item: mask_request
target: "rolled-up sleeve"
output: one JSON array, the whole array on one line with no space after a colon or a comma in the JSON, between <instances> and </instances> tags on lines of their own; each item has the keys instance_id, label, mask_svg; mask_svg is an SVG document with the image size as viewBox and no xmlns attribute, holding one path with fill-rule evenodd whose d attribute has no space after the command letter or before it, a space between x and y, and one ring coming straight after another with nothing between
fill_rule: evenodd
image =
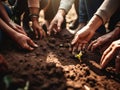
<instances>
[{"instance_id":1,"label":"rolled-up sleeve","mask_svg":"<svg viewBox=\"0 0 120 90\"><path fill-rule=\"evenodd\" d=\"M40 6L39 2L40 4L40 0L28 0L28 7L35 7L39 8Z\"/></svg>"},{"instance_id":2,"label":"rolled-up sleeve","mask_svg":"<svg viewBox=\"0 0 120 90\"><path fill-rule=\"evenodd\" d=\"M95 14L101 17L103 21L103 23L106 23L107 20L108 22L108 20L115 12L120 6L120 0L104 0L103 4L102 4Z\"/></svg>"},{"instance_id":3,"label":"rolled-up sleeve","mask_svg":"<svg viewBox=\"0 0 120 90\"><path fill-rule=\"evenodd\" d=\"M59 9L63 9L67 12L66 13L69 11L73 4L75 0L61 0L60 4Z\"/></svg>"}]
</instances>

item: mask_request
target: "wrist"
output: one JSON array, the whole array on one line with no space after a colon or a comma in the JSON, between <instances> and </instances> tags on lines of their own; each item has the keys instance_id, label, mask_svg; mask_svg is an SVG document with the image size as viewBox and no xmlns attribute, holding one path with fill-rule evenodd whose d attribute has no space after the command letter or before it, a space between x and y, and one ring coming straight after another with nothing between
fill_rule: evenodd
<instances>
[{"instance_id":1,"label":"wrist","mask_svg":"<svg viewBox=\"0 0 120 90\"><path fill-rule=\"evenodd\" d=\"M67 15L66 14L64 9L59 9L58 12L60 14L63 16Z\"/></svg>"},{"instance_id":2,"label":"wrist","mask_svg":"<svg viewBox=\"0 0 120 90\"><path fill-rule=\"evenodd\" d=\"M96 31L102 24L102 20L96 15L94 15L90 21L89 21L87 25L88 25L89 28L91 28L91 30Z\"/></svg>"},{"instance_id":3,"label":"wrist","mask_svg":"<svg viewBox=\"0 0 120 90\"><path fill-rule=\"evenodd\" d=\"M39 18L39 14L29 14L29 17L32 18Z\"/></svg>"},{"instance_id":4,"label":"wrist","mask_svg":"<svg viewBox=\"0 0 120 90\"><path fill-rule=\"evenodd\" d=\"M34 23L35 23L39 22L38 17L31 17L31 21Z\"/></svg>"},{"instance_id":5,"label":"wrist","mask_svg":"<svg viewBox=\"0 0 120 90\"><path fill-rule=\"evenodd\" d=\"M34 22L34 21L38 21L39 15L39 14L38 14L33 13L29 14L30 19Z\"/></svg>"}]
</instances>

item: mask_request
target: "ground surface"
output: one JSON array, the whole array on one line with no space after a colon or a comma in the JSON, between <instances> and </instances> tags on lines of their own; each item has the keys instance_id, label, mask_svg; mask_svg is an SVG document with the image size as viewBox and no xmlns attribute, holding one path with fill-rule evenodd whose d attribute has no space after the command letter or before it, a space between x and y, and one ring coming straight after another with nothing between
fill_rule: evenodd
<instances>
[{"instance_id":1,"label":"ground surface","mask_svg":"<svg viewBox=\"0 0 120 90\"><path fill-rule=\"evenodd\" d=\"M106 70L100 70L99 62L100 56L100 54L96 53L91 53L87 52L87 53L83 55L82 60L78 60L73 57L69 51L69 41L71 41L72 35L68 32L65 30L58 35L52 36L47 38L43 40L36 40L36 43L40 46L31 52L23 51L22 50L17 48L15 50L15 47L12 43L9 48L8 46L5 50L3 47L2 53L7 61L8 63L8 67L9 71L7 75L8 76L12 78L12 84L10 84L10 86L8 90L17 90L17 88L24 87L27 81L29 82L29 90L120 90L120 78L118 73L118 75L113 72L111 68L109 68ZM0 90L5 90L3 86L5 86L2 84Z\"/></svg>"},{"instance_id":2,"label":"ground surface","mask_svg":"<svg viewBox=\"0 0 120 90\"><path fill-rule=\"evenodd\" d=\"M3 78L1 78L0 86L0 90L16 90L19 88L28 87L29 89L28 90L120 90L120 74L115 74L115 73L111 67L109 67L105 70L101 70L99 64L100 56L101 56L98 52L93 53L87 52L83 55L81 60L78 60L73 57L69 51L70 40L71 41L73 37L67 30L61 30L63 31L59 34L54 36L48 37L42 40L35 40L35 42L40 46L31 52L24 51L20 49L13 44L7 44L7 48L2 48L1 52L4 56L7 62L8 66L8 70L4 77L9 79L7 79L7 81L11 81L11 83L8 89L4 87L6 86L4 85L8 85L3 83ZM27 87L26 82L30 83ZM26 90L28 89L19 89L20 90Z\"/></svg>"}]
</instances>

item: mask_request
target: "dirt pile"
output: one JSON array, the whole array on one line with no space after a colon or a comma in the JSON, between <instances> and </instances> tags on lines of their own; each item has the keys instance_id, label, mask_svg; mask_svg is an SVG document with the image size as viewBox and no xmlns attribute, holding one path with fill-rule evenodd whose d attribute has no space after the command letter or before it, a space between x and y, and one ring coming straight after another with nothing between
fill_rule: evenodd
<instances>
[{"instance_id":1,"label":"dirt pile","mask_svg":"<svg viewBox=\"0 0 120 90\"><path fill-rule=\"evenodd\" d=\"M31 52L24 51L14 47L15 46L10 45L10 47L4 48L3 47L2 53L8 63L8 67L9 71L6 75L10 77L12 79L12 83L10 85L7 90L17 90L18 88L22 88L25 86L26 82L29 82L29 90L120 90L120 76L119 74L115 74L114 71L109 71L113 69L109 67L107 70L101 70L99 65L100 55L99 53L92 53L88 52L84 54L81 61L74 58L73 57L69 51L69 48L70 42L73 36L69 33L67 31L63 30L61 33L54 36L48 37L46 39L42 40L36 40L36 43L40 46ZM2 81L0 85L0 90L6 90L5 85Z\"/></svg>"}]
</instances>

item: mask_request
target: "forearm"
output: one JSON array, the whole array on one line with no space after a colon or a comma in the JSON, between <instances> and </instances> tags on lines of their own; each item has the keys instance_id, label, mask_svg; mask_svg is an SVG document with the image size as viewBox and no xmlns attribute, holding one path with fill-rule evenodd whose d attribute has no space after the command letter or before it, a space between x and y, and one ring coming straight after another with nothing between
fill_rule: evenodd
<instances>
[{"instance_id":1,"label":"forearm","mask_svg":"<svg viewBox=\"0 0 120 90\"><path fill-rule=\"evenodd\" d=\"M0 2L0 16L8 25L11 20L8 15L5 9L3 4Z\"/></svg>"},{"instance_id":2,"label":"forearm","mask_svg":"<svg viewBox=\"0 0 120 90\"><path fill-rule=\"evenodd\" d=\"M0 28L9 35L12 36L14 36L18 33L10 27L0 18Z\"/></svg>"},{"instance_id":3,"label":"forearm","mask_svg":"<svg viewBox=\"0 0 120 90\"><path fill-rule=\"evenodd\" d=\"M61 9L59 9L57 13L57 14L61 14L64 18L66 14L65 10Z\"/></svg>"},{"instance_id":4,"label":"forearm","mask_svg":"<svg viewBox=\"0 0 120 90\"><path fill-rule=\"evenodd\" d=\"M39 0L28 0L28 6L30 14L30 19L31 17L32 22L36 22L37 21L38 23L39 13L40 9Z\"/></svg>"},{"instance_id":5,"label":"forearm","mask_svg":"<svg viewBox=\"0 0 120 90\"><path fill-rule=\"evenodd\" d=\"M61 0L60 4L59 9L61 9L65 10L66 13L69 11L73 4L75 0Z\"/></svg>"},{"instance_id":6,"label":"forearm","mask_svg":"<svg viewBox=\"0 0 120 90\"><path fill-rule=\"evenodd\" d=\"M102 24L102 20L99 16L95 15L94 15L88 23L87 25L90 29L91 27L91 30L95 32Z\"/></svg>"},{"instance_id":7,"label":"forearm","mask_svg":"<svg viewBox=\"0 0 120 90\"><path fill-rule=\"evenodd\" d=\"M116 25L114 30L111 32L109 33L112 33L112 36L114 39L115 40L119 38L120 38L120 20Z\"/></svg>"},{"instance_id":8,"label":"forearm","mask_svg":"<svg viewBox=\"0 0 120 90\"><path fill-rule=\"evenodd\" d=\"M40 7L39 2L39 0L28 0L28 7L31 8L29 7L34 7L39 8Z\"/></svg>"},{"instance_id":9,"label":"forearm","mask_svg":"<svg viewBox=\"0 0 120 90\"><path fill-rule=\"evenodd\" d=\"M30 7L29 9L30 13L30 17L32 21L32 22L36 22L37 21L38 23L39 13L39 8L34 7Z\"/></svg>"},{"instance_id":10,"label":"forearm","mask_svg":"<svg viewBox=\"0 0 120 90\"><path fill-rule=\"evenodd\" d=\"M120 27L116 27L114 31L113 29L114 37L113 35L114 39L116 39L120 38Z\"/></svg>"}]
</instances>

